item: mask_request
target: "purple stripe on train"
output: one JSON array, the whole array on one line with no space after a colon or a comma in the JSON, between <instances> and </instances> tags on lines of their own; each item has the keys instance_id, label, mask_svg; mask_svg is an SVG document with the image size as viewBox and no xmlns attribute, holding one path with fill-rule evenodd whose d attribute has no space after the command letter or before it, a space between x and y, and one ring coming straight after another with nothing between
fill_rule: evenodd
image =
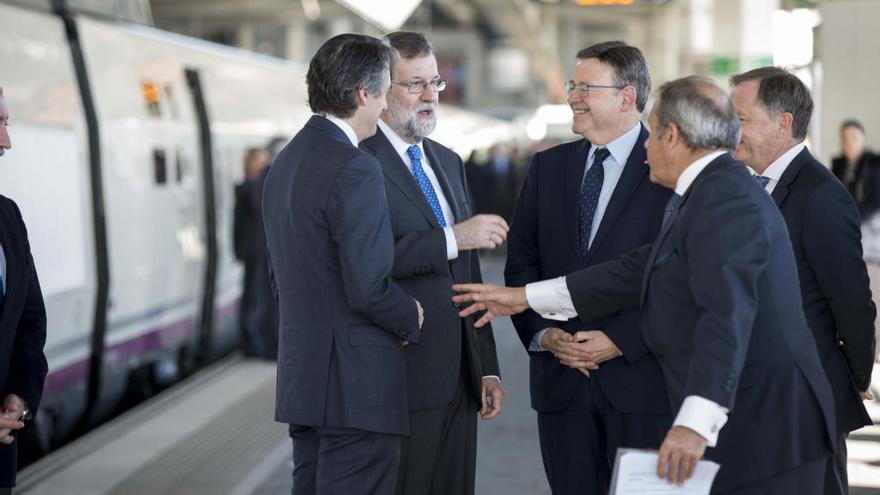
<instances>
[{"instance_id":1,"label":"purple stripe on train","mask_svg":"<svg viewBox=\"0 0 880 495\"><path fill-rule=\"evenodd\" d=\"M109 367L125 362L132 357L142 354L183 341L189 335L194 334L195 324L193 317L173 324L159 328L131 339L111 345L105 350L104 361ZM59 369L50 371L47 377L44 389L43 396L50 396L72 387L79 382L83 382L88 375L89 365L88 359L84 359ZM215 310L215 318L220 321L236 315L239 303L237 299L226 306Z\"/></svg>"}]
</instances>

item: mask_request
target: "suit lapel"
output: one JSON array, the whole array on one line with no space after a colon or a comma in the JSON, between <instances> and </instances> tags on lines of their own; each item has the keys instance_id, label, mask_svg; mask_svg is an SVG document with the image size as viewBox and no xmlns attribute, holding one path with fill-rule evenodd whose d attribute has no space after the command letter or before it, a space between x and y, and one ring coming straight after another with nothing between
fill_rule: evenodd
<instances>
[{"instance_id":1,"label":"suit lapel","mask_svg":"<svg viewBox=\"0 0 880 495\"><path fill-rule=\"evenodd\" d=\"M362 146L367 148L376 157L384 173L395 186L407 197L435 228L439 228L439 224L427 200L418 185L413 175L381 130L377 129L376 135L362 142Z\"/></svg>"},{"instance_id":2,"label":"suit lapel","mask_svg":"<svg viewBox=\"0 0 880 495\"><path fill-rule=\"evenodd\" d=\"M805 147L792 161L781 176L771 195L775 202L777 207L781 207L788 195L792 184L795 180L803 167L812 156Z\"/></svg>"},{"instance_id":3,"label":"suit lapel","mask_svg":"<svg viewBox=\"0 0 880 495\"><path fill-rule=\"evenodd\" d=\"M446 220L449 226L453 225L455 222L463 220L466 216L459 209L459 200L456 196L450 182L448 174L444 164L439 159L434 146L434 142L427 139L424 139L423 144L429 163L437 178L442 190L443 194L449 205L455 218Z\"/></svg>"},{"instance_id":4,"label":"suit lapel","mask_svg":"<svg viewBox=\"0 0 880 495\"><path fill-rule=\"evenodd\" d=\"M648 169L645 164L646 154L643 142L648 136L646 129L642 127L639 136L629 156L601 221L595 237L591 244L586 258L583 262L587 265L624 209L639 185L648 173Z\"/></svg>"},{"instance_id":5,"label":"suit lapel","mask_svg":"<svg viewBox=\"0 0 880 495\"><path fill-rule=\"evenodd\" d=\"M565 163L565 182L564 186L565 206L565 229L568 234L569 251L573 253L580 253L578 221L580 190L586 166L586 162L591 145L588 141L582 140ZM576 258L580 258L580 254L575 254Z\"/></svg>"}]
</instances>

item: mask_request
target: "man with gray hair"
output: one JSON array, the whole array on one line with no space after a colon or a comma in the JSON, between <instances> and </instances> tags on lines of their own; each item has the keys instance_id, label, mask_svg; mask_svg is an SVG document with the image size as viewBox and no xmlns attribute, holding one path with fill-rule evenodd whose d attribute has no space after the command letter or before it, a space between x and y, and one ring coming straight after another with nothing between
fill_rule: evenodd
<instances>
[{"instance_id":1,"label":"man with gray hair","mask_svg":"<svg viewBox=\"0 0 880 495\"><path fill-rule=\"evenodd\" d=\"M731 77L732 97L742 124L742 137L734 154L758 174L754 176L772 197L785 219L794 250L807 323L814 334L819 355L834 395L837 423L836 453L826 470L825 495L848 493L846 437L849 432L873 423L861 401L871 398L868 391L875 354L874 325L876 310L872 298L867 270L862 254L861 231L857 206L846 189L825 166L815 159L803 144L812 113L813 103L808 89L795 75L781 68L764 67Z\"/></svg>"},{"instance_id":2,"label":"man with gray hair","mask_svg":"<svg viewBox=\"0 0 880 495\"><path fill-rule=\"evenodd\" d=\"M514 314L529 307L548 318L593 317L623 308L640 307L644 339L661 364L675 420L660 447L656 474L674 483L689 479L702 455L722 465L711 492L718 494L821 494L827 460L831 453L835 428L831 392L803 314L794 259L784 220L770 198L756 185L743 165L728 154L739 142L739 123L733 104L724 92L708 79L689 76L661 86L649 122L653 133L646 145L652 181L675 191L657 239L612 261L556 279L530 284L523 288L505 288L481 285L456 286L458 302L475 301L463 314L486 310L478 325L498 315ZM544 284L557 290L557 301L537 301L531 295Z\"/></svg>"}]
</instances>

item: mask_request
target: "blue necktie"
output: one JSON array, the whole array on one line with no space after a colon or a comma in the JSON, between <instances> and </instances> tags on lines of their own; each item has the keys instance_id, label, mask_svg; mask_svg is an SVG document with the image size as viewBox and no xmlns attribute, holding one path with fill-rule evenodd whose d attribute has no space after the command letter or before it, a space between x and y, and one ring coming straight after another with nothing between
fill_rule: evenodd
<instances>
[{"instance_id":1,"label":"blue necktie","mask_svg":"<svg viewBox=\"0 0 880 495\"><path fill-rule=\"evenodd\" d=\"M413 174L420 188L428 202L440 226L444 228L447 226L438 198L421 164L421 153L418 145L412 145L407 150L407 154L411 160L412 164Z\"/></svg>"},{"instance_id":2,"label":"blue necktie","mask_svg":"<svg viewBox=\"0 0 880 495\"><path fill-rule=\"evenodd\" d=\"M753 178L762 188L766 189L766 187L770 181L770 178L768 177L763 176L759 175L753 175Z\"/></svg>"},{"instance_id":3,"label":"blue necktie","mask_svg":"<svg viewBox=\"0 0 880 495\"><path fill-rule=\"evenodd\" d=\"M593 161L586 173L582 184L579 201L579 230L580 250L581 258L585 257L589 249L590 237L593 221L597 207L599 197L604 179L604 171L603 162L611 153L605 148L598 148L594 153Z\"/></svg>"},{"instance_id":4,"label":"blue necktie","mask_svg":"<svg viewBox=\"0 0 880 495\"><path fill-rule=\"evenodd\" d=\"M0 307L2 307L2 304L5 297L5 291L3 285L3 275L4 274L0 273Z\"/></svg>"}]
</instances>

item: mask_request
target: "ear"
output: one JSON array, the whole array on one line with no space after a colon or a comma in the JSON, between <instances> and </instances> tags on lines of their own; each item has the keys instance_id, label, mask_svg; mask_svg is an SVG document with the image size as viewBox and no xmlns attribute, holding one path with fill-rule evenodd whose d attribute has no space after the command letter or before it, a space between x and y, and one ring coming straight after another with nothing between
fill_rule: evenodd
<instances>
[{"instance_id":1,"label":"ear","mask_svg":"<svg viewBox=\"0 0 880 495\"><path fill-rule=\"evenodd\" d=\"M789 112L782 112L778 118L777 123L777 137L791 136L793 131L793 115Z\"/></svg>"},{"instance_id":2,"label":"ear","mask_svg":"<svg viewBox=\"0 0 880 495\"><path fill-rule=\"evenodd\" d=\"M663 139L671 146L675 146L680 143L682 137L679 129L675 123L669 122L666 127L663 131Z\"/></svg>"},{"instance_id":3,"label":"ear","mask_svg":"<svg viewBox=\"0 0 880 495\"><path fill-rule=\"evenodd\" d=\"M633 109L636 105L637 94L635 89L633 86L629 85L621 89L620 93L622 97L621 106L620 108L622 112L628 112Z\"/></svg>"},{"instance_id":4,"label":"ear","mask_svg":"<svg viewBox=\"0 0 880 495\"><path fill-rule=\"evenodd\" d=\"M356 93L356 102L358 107L365 106L368 100L369 94L366 88L359 88Z\"/></svg>"}]
</instances>

